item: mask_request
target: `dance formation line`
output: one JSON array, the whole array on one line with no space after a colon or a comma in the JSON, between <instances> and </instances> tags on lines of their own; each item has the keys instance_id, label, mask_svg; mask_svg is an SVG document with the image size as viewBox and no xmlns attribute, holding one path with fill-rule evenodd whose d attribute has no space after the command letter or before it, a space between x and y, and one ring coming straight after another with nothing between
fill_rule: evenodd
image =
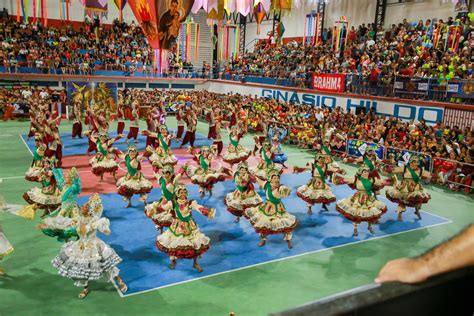
<instances>
[{"instance_id":1,"label":"dance formation line","mask_svg":"<svg viewBox=\"0 0 474 316\"><path fill-rule=\"evenodd\" d=\"M293 240L294 246L291 250L282 246L278 236L270 237L264 251L258 245L258 238L249 222L243 219L237 224L233 222L235 218L230 212L217 212L212 222L203 217L195 217L200 230L211 239L211 247L199 262L205 269L200 275L184 262L178 263L174 271L168 268L169 260L156 250L154 242L157 233L154 223L143 214L141 205L137 202L129 210L123 206L116 207L120 202L120 197L114 193L101 195L104 204L105 214L111 221L112 234L104 237L104 241L112 246L124 261L120 264L121 275L130 290L123 296L135 295L158 289L256 266L340 247L449 223L447 219L423 211L422 220L417 220L413 213L407 214L405 221L398 222L396 212L388 212L381 221L380 225L374 226L375 235L362 231L358 237L352 237L352 228L344 218L339 216L333 205L328 206L330 212L315 211L312 216L307 215L305 202L296 196L296 188L307 182L310 174L282 175L282 182L286 184L291 183L292 193L285 202L291 209L298 221ZM216 184L212 197L199 198L198 185L188 185L189 197L197 200L198 204L215 205L217 210L225 208L223 197L236 187L231 180ZM346 186L333 187L337 199L349 195L351 189ZM148 198L156 201L161 197L161 190L153 189ZM381 198L388 205L389 209L395 209L396 205ZM79 202L85 201L88 197L80 197Z\"/></svg>"},{"instance_id":2,"label":"dance formation line","mask_svg":"<svg viewBox=\"0 0 474 316\"><path fill-rule=\"evenodd\" d=\"M213 265L206 261L211 255L209 251L212 247L218 248L226 240L234 240L235 234L210 238L199 228L207 226L201 222L200 216L211 222L225 214L233 218L227 230L246 224L256 238L254 244L262 257L274 255L273 235L281 236L286 246L277 243L282 251L293 253L304 252L304 245L310 245L311 241L300 243L298 239L310 238L314 232L298 233L306 228L302 224L313 215L314 205L321 204L321 213L330 212L329 206L335 202L335 210L352 223L352 234L345 232L343 236L358 237L360 223L367 223L367 229L360 234L380 234L374 227L383 217L388 218L396 214L397 222L402 222L408 206L414 208L417 219L421 221L421 205L429 201L430 196L422 185L432 177L423 167L418 157L412 156L407 165L393 169L386 168L373 151L369 150L355 162L360 166L355 176L347 177L345 170L334 161L328 146L330 135L320 144L314 159L304 166L292 168L295 175L308 172L310 176L296 187L285 186L281 181L283 170L288 170L286 154L282 150L281 143L288 133L286 128L261 122L255 137L255 146L252 151L240 145L240 141L247 132L246 120L237 120L239 108L226 117L216 109L206 109L209 123L208 139L212 139L212 146L195 147L197 114L191 103L181 101L177 110L178 131L175 135L167 130L165 105L153 109L148 115L146 130L140 134L146 136L144 151L137 149L139 130L138 104L133 105L127 114L119 109L116 137L111 137L109 133L110 113L92 103L86 112L88 146L85 153L95 153L88 161L97 182L114 181L126 208L138 207L134 196L138 197L138 206L155 226L155 249L169 256L169 262L160 264L170 273L186 269L181 260L191 259L194 274L203 272L202 261L209 273L223 272L212 270ZM83 288L78 298L85 298L89 292L88 282L105 276L117 284L122 293L128 292L127 282L137 288L131 279L124 281L119 275L117 265L123 261L115 250L97 236L98 232L111 234L109 219L102 217L103 202L99 194L94 194L81 206L77 202L82 186L79 172L73 167L66 172L62 170L63 145L59 131L60 118L40 105L31 115L30 137L35 139L32 162L25 175L25 179L40 184L22 195L29 205L19 212L20 216L33 220L38 210L43 210L40 228L45 235L53 237L64 243L58 255L51 262L60 275L72 279L75 285ZM149 200L154 183L142 173L142 163L148 160L154 170L155 180L163 196ZM172 148L172 139L181 141L180 148L187 147L193 159L180 166ZM75 104L72 138L82 137L82 122L78 108L81 104ZM126 115L130 121L126 151L113 146L123 135ZM387 198L398 205L395 212L387 213L388 207L378 196L383 186L390 186L386 192ZM306 207L307 214L303 219L293 206L297 202L288 203L294 193ZM353 194L336 195L337 186L346 184L353 190ZM108 216L112 218L120 206L116 201L106 207ZM224 191L215 191L230 177L235 186ZM222 127L228 130L229 145L224 149L221 132ZM119 161L125 161L126 173L118 178ZM257 165L249 166L247 161L251 155L259 158ZM181 178L187 178L196 186L190 187L183 184ZM216 159L221 155L225 165L216 166ZM334 227L330 228L327 239L334 238ZM316 224L318 232L327 225ZM197 186L198 196L189 190ZM211 240L220 240L219 244L211 246ZM126 214L134 214L132 209Z\"/></svg>"}]
</instances>

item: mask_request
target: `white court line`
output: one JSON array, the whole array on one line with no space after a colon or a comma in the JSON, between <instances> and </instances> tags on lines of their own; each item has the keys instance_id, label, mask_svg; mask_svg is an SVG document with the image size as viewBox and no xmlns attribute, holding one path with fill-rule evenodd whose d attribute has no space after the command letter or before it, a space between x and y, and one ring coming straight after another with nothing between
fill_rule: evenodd
<instances>
[{"instance_id":1,"label":"white court line","mask_svg":"<svg viewBox=\"0 0 474 316\"><path fill-rule=\"evenodd\" d=\"M19 136L30 153L32 157L33 155L33 154L31 150L27 144L25 140L20 133Z\"/></svg>"},{"instance_id":2,"label":"white court line","mask_svg":"<svg viewBox=\"0 0 474 316\"><path fill-rule=\"evenodd\" d=\"M435 224L395 233L382 236L374 237L369 239L356 241L355 242L339 245L333 247L321 249L316 250L295 255L283 258L276 259L247 266L229 270L220 272L206 276L196 278L162 286L130 294L123 294L118 290L121 297L124 298L153 291L160 289L178 285L195 281L205 279L219 275L238 271L267 264L281 261L295 258L329 250L342 247L380 239L388 237L402 234L415 231L434 227L452 223L452 221L446 218L447 222ZM443 219L445 218L423 211L423 212Z\"/></svg>"},{"instance_id":3,"label":"white court line","mask_svg":"<svg viewBox=\"0 0 474 316\"><path fill-rule=\"evenodd\" d=\"M8 177L0 178L0 180L5 180L18 179L26 177L23 175L21 176L16 176Z\"/></svg>"}]
</instances>

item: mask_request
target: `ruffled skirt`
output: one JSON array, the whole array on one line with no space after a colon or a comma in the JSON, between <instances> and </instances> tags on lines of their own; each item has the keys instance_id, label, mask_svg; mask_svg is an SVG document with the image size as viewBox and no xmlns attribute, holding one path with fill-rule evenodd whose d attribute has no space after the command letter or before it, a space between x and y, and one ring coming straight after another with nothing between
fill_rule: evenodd
<instances>
[{"instance_id":1,"label":"ruffled skirt","mask_svg":"<svg viewBox=\"0 0 474 316\"><path fill-rule=\"evenodd\" d=\"M307 203L312 205L321 203L322 204L329 204L335 202L336 198L328 185L324 185L320 188L315 188L311 185L303 185L297 189L297 196L299 197Z\"/></svg>"},{"instance_id":2,"label":"ruffled skirt","mask_svg":"<svg viewBox=\"0 0 474 316\"><path fill-rule=\"evenodd\" d=\"M141 195L150 193L151 189L153 188L152 183L148 180L140 173L140 174L134 177L130 177L128 174L120 178L117 182L118 190L118 194L123 195L121 196L129 197L135 194Z\"/></svg>"},{"instance_id":3,"label":"ruffled skirt","mask_svg":"<svg viewBox=\"0 0 474 316\"><path fill-rule=\"evenodd\" d=\"M227 194L224 200L225 205L226 205L229 212L235 216L241 217L246 209L251 207L255 207L259 205L263 202L262 198L254 191L249 194L246 192L242 193L237 190ZM242 198L241 194L245 194L247 196L244 198Z\"/></svg>"},{"instance_id":4,"label":"ruffled skirt","mask_svg":"<svg viewBox=\"0 0 474 316\"><path fill-rule=\"evenodd\" d=\"M111 247L95 236L94 238L86 242L84 246L82 240L65 243L62 247L59 254L51 262L61 276L75 280L85 280L83 281L98 280L106 274L113 276L119 275L116 267L122 260Z\"/></svg>"},{"instance_id":5,"label":"ruffled skirt","mask_svg":"<svg viewBox=\"0 0 474 316\"><path fill-rule=\"evenodd\" d=\"M160 198L159 200L153 203L146 205L144 211L146 216L153 220L155 224L161 227L169 227L173 220L172 210L172 206L168 206L164 198Z\"/></svg>"},{"instance_id":6,"label":"ruffled skirt","mask_svg":"<svg viewBox=\"0 0 474 316\"><path fill-rule=\"evenodd\" d=\"M79 238L76 229L74 220L72 218L66 217L59 215L52 217L47 217L41 222L46 225L46 228L42 229L42 232L46 235L52 237L57 238L58 241L62 242L69 239L73 237Z\"/></svg>"},{"instance_id":7,"label":"ruffled skirt","mask_svg":"<svg viewBox=\"0 0 474 316\"><path fill-rule=\"evenodd\" d=\"M353 222L358 223L363 222L367 222L372 224L376 224L379 220L382 215L387 212L387 206L373 197L363 196L357 191L353 196L344 199L337 202L336 206L336 210L341 213L344 217Z\"/></svg>"},{"instance_id":8,"label":"ruffled skirt","mask_svg":"<svg viewBox=\"0 0 474 316\"><path fill-rule=\"evenodd\" d=\"M251 154L251 151L239 145L237 148L233 147L234 146L229 146L226 151L223 155L223 161L230 164L235 164L248 159Z\"/></svg>"},{"instance_id":9,"label":"ruffled skirt","mask_svg":"<svg viewBox=\"0 0 474 316\"><path fill-rule=\"evenodd\" d=\"M30 204L36 204L40 209L44 209L48 208L51 209L55 209L61 206L61 194L47 194L43 193L41 189L36 186L23 194L23 197L26 202Z\"/></svg>"},{"instance_id":10,"label":"ruffled skirt","mask_svg":"<svg viewBox=\"0 0 474 316\"><path fill-rule=\"evenodd\" d=\"M283 214L277 213L273 215L267 215L264 211L266 206L269 202L264 203L256 207L245 209L245 217L247 217L257 233L266 235L271 234L289 233L293 231L297 224L296 217L293 215L285 211Z\"/></svg>"},{"instance_id":11,"label":"ruffled skirt","mask_svg":"<svg viewBox=\"0 0 474 316\"><path fill-rule=\"evenodd\" d=\"M401 190L395 187L391 187L386 190L386 197L391 201L395 203L402 204L408 207L415 207L415 206L427 203L431 198L430 194L425 190L423 189L410 192L403 190Z\"/></svg>"},{"instance_id":12,"label":"ruffled skirt","mask_svg":"<svg viewBox=\"0 0 474 316\"><path fill-rule=\"evenodd\" d=\"M26 171L25 175L25 179L28 181L35 182L39 182L39 177L41 172L41 168L37 167L31 167Z\"/></svg>"},{"instance_id":13,"label":"ruffled skirt","mask_svg":"<svg viewBox=\"0 0 474 316\"><path fill-rule=\"evenodd\" d=\"M259 167L260 164L253 167L250 167L249 170L250 174L264 181L266 181L268 177L267 173L268 169ZM272 169L276 169L280 171L280 175L283 172L282 167L279 165L273 165Z\"/></svg>"},{"instance_id":14,"label":"ruffled skirt","mask_svg":"<svg viewBox=\"0 0 474 316\"><path fill-rule=\"evenodd\" d=\"M225 174L212 169L210 169L204 173L202 168L191 166L187 166L185 169L186 174L191 180L195 184L207 189L212 189L213 185L217 183L225 180Z\"/></svg>"},{"instance_id":15,"label":"ruffled skirt","mask_svg":"<svg viewBox=\"0 0 474 316\"><path fill-rule=\"evenodd\" d=\"M95 175L100 176L105 173L112 173L117 171L118 170L118 166L117 162L113 159L109 158L103 158L102 160L98 160L97 157L94 157L90 159L89 163L92 169L92 171Z\"/></svg>"},{"instance_id":16,"label":"ruffled skirt","mask_svg":"<svg viewBox=\"0 0 474 316\"><path fill-rule=\"evenodd\" d=\"M164 165L168 164L172 165L176 165L178 161L174 154L171 153L171 154L160 156L155 152L147 159L153 164L159 164Z\"/></svg>"},{"instance_id":17,"label":"ruffled skirt","mask_svg":"<svg viewBox=\"0 0 474 316\"><path fill-rule=\"evenodd\" d=\"M191 259L196 258L200 256L208 250L210 246L210 239L202 233L196 227L189 236L177 236L170 230L168 230L164 233L158 236L156 240L156 247L161 251L167 254L171 257L182 259Z\"/></svg>"}]
</instances>

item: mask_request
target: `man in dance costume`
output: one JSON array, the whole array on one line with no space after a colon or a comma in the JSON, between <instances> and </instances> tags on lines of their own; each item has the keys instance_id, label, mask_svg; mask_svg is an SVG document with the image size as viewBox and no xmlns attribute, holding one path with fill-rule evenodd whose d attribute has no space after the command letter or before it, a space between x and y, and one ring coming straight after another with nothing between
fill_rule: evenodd
<instances>
[{"instance_id":1,"label":"man in dance costume","mask_svg":"<svg viewBox=\"0 0 474 316\"><path fill-rule=\"evenodd\" d=\"M73 119L72 134L72 138L78 137L78 138L82 139L82 127L83 129L81 118L82 118L81 103L77 102L73 104Z\"/></svg>"},{"instance_id":2,"label":"man in dance costume","mask_svg":"<svg viewBox=\"0 0 474 316\"><path fill-rule=\"evenodd\" d=\"M194 147L195 139L196 135L197 121L196 115L192 109L189 109L187 114L187 118L186 123L187 124L186 128L186 132L184 138L180 147L181 148L187 144L189 142L192 149Z\"/></svg>"},{"instance_id":3,"label":"man in dance costume","mask_svg":"<svg viewBox=\"0 0 474 316\"><path fill-rule=\"evenodd\" d=\"M130 124L130 128L129 133L128 133L126 142L128 143L133 138L135 143L138 143L139 123L140 123L139 116L139 107L137 103L134 103L132 111L132 116Z\"/></svg>"},{"instance_id":4,"label":"man in dance costume","mask_svg":"<svg viewBox=\"0 0 474 316\"><path fill-rule=\"evenodd\" d=\"M184 130L185 121L184 121L186 114L186 113L184 109L185 106L183 101L183 103L179 103L177 107L176 117L177 123L177 131L176 140L178 141L182 141L182 138Z\"/></svg>"}]
</instances>

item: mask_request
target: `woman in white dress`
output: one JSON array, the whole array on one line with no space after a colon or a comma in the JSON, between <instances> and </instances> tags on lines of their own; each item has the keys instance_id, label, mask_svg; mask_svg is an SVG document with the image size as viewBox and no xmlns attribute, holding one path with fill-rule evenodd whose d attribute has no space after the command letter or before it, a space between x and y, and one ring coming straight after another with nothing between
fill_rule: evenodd
<instances>
[{"instance_id":1,"label":"woman in white dress","mask_svg":"<svg viewBox=\"0 0 474 316\"><path fill-rule=\"evenodd\" d=\"M61 276L74 280L76 286L80 287L84 287L83 291L79 294L79 298L85 298L89 292L89 281L97 280L103 277L107 277L112 283L115 278L122 293L127 292L127 287L119 275L119 270L117 266L122 260L111 247L96 236L97 231L101 232L105 234L110 234L109 220L102 217L103 206L100 198L98 194L94 194L81 208L81 214L77 224L77 231L80 239L76 241L71 241L63 245L58 255L51 262Z\"/></svg>"}]
</instances>

